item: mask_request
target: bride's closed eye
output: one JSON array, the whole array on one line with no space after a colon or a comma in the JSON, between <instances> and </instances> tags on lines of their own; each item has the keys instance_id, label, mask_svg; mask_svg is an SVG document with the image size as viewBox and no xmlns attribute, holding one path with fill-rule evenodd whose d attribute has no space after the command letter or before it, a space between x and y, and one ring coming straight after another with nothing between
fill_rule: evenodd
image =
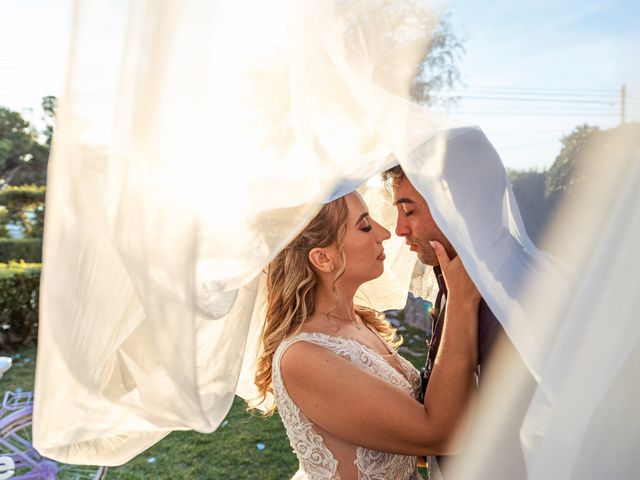
<instances>
[{"instance_id":1,"label":"bride's closed eye","mask_svg":"<svg viewBox=\"0 0 640 480\"><path fill-rule=\"evenodd\" d=\"M361 227L360 230L366 232L370 232L372 230L372 226L368 224Z\"/></svg>"}]
</instances>

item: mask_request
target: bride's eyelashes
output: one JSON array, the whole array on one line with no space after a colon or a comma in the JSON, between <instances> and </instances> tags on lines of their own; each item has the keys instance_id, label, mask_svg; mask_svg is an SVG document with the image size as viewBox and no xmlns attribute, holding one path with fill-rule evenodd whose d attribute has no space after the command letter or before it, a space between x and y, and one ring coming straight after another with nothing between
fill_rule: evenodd
<instances>
[{"instance_id":1,"label":"bride's eyelashes","mask_svg":"<svg viewBox=\"0 0 640 480\"><path fill-rule=\"evenodd\" d=\"M370 232L372 230L372 226L371 225L367 225L365 226L360 228L361 231L366 232Z\"/></svg>"}]
</instances>

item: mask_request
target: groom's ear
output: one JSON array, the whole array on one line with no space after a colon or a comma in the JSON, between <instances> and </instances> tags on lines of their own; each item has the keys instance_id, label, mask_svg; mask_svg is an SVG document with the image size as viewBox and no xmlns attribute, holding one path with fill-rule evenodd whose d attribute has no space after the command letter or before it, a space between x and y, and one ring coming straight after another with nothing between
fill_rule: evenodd
<instances>
[{"instance_id":1,"label":"groom's ear","mask_svg":"<svg viewBox=\"0 0 640 480\"><path fill-rule=\"evenodd\" d=\"M315 247L309 251L308 257L309 261L314 269L321 273L330 273L335 270L335 266L333 261L328 253L325 248Z\"/></svg>"}]
</instances>

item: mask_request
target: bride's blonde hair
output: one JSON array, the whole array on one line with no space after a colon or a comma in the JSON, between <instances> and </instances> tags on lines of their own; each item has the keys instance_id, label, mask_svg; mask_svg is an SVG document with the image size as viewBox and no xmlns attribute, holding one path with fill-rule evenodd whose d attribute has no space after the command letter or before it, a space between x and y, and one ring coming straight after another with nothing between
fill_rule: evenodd
<instances>
[{"instance_id":1,"label":"bride's blonde hair","mask_svg":"<svg viewBox=\"0 0 640 480\"><path fill-rule=\"evenodd\" d=\"M265 401L268 393L272 393L272 364L274 352L286 336L296 333L301 327L305 319L315 313L314 296L317 278L309 262L308 256L311 249L317 247L328 247L336 243L343 264L334 276L333 289L337 299L336 283L345 271L346 261L343 249L344 239L346 235L349 212L346 199L342 197L325 205L304 230L267 266L267 311L261 339L261 345L254 382L258 389L259 395L248 403L253 409ZM391 346L397 347L401 342L394 329L381 313L358 305L355 310L365 323L376 329ZM268 416L275 412L275 404L264 413Z\"/></svg>"}]
</instances>

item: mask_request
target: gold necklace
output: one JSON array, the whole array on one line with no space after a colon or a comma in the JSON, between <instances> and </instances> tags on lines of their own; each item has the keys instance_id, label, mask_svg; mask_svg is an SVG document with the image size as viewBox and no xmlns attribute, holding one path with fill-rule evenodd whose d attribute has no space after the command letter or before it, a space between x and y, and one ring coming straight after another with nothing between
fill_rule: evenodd
<instances>
[{"instance_id":1,"label":"gold necklace","mask_svg":"<svg viewBox=\"0 0 640 480\"><path fill-rule=\"evenodd\" d=\"M355 328L359 331L361 330L361 327L357 321L357 314L355 318L342 318L332 314L331 315L327 312L319 312L324 315L329 319L331 317L339 320L346 321L350 321L354 324Z\"/></svg>"}]
</instances>

